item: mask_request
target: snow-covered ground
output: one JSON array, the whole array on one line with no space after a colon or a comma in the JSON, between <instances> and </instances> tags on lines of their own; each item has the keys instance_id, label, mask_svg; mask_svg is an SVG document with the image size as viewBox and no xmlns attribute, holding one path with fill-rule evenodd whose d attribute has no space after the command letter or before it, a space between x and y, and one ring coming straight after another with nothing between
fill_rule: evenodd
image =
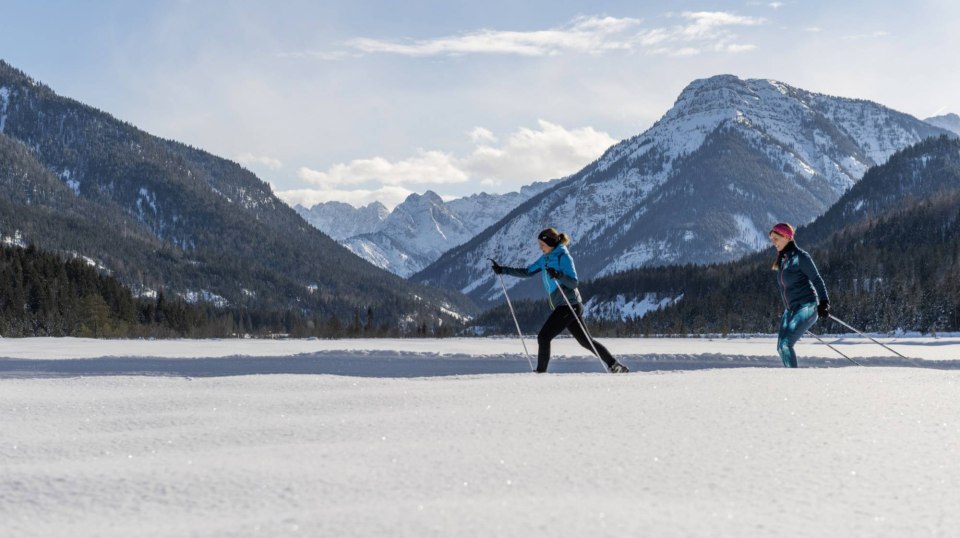
<instances>
[{"instance_id":1,"label":"snow-covered ground","mask_svg":"<svg viewBox=\"0 0 960 538\"><path fill-rule=\"evenodd\" d=\"M0 339L0 535L7 536L749 536L953 536L960 527L960 385L960 338L882 339L920 364L882 359L890 353L862 339L826 340L869 366L859 368L812 339L801 341L799 370L779 369L772 338L692 339L607 339L603 342L637 372L625 375L606 374L568 338L555 343L554 375L533 375L516 339L109 341L66 339Z\"/></svg>"}]
</instances>

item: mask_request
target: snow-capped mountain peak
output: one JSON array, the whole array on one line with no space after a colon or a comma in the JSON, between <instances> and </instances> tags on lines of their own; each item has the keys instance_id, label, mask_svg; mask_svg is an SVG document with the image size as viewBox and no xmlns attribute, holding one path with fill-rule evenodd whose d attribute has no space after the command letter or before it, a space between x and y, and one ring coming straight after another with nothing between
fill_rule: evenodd
<instances>
[{"instance_id":1,"label":"snow-capped mountain peak","mask_svg":"<svg viewBox=\"0 0 960 538\"><path fill-rule=\"evenodd\" d=\"M339 241L360 234L376 231L391 212L380 202L373 202L361 208L355 208L351 205L343 202L332 201L314 205L309 209L299 205L293 207L305 220L334 239Z\"/></svg>"}]
</instances>

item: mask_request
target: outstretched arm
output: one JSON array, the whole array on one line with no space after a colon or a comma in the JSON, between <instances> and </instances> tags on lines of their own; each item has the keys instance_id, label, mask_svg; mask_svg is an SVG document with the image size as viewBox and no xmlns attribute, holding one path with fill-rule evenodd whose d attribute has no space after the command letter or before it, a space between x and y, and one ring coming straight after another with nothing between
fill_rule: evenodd
<instances>
[{"instance_id":1,"label":"outstretched arm","mask_svg":"<svg viewBox=\"0 0 960 538\"><path fill-rule=\"evenodd\" d=\"M540 272L542 265L542 258L536 261L526 268L520 268L504 266L500 266L494 262L494 271L498 274L503 274L516 277L525 278L532 276Z\"/></svg>"}]
</instances>

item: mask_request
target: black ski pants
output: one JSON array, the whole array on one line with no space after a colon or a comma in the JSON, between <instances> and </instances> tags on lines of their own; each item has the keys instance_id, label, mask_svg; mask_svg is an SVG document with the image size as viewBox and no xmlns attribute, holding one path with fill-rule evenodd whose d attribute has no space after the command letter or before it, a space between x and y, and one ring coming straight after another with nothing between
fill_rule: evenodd
<instances>
[{"instance_id":1,"label":"black ski pants","mask_svg":"<svg viewBox=\"0 0 960 538\"><path fill-rule=\"evenodd\" d=\"M566 328L580 345L592 352L591 340L585 333L577 319L583 322L582 315L583 307L580 303L573 305L573 311L565 304L555 308L544 324L538 334L538 357L537 372L546 372L551 353L550 348L552 339L559 335ZM594 339L592 342L600 356L599 358L606 364L608 368L614 365L616 361L607 349Z\"/></svg>"}]
</instances>

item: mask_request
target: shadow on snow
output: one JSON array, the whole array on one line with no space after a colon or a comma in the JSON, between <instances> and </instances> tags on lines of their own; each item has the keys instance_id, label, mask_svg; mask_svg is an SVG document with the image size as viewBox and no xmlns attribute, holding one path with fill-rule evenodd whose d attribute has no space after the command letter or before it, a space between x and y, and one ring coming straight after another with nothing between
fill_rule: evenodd
<instances>
[{"instance_id":1,"label":"shadow on snow","mask_svg":"<svg viewBox=\"0 0 960 538\"><path fill-rule=\"evenodd\" d=\"M86 359L18 359L0 358L0 379L94 376L134 376L213 377L284 374L331 375L362 377L402 378L494 374L527 373L531 370L523 355L488 356L448 355L381 351L361 352L342 352L322 352L280 357L260 357L238 356L215 358L106 357ZM781 360L772 356L747 356L712 354L686 355L678 354L660 355L623 355L618 358L634 372L679 371L725 368L782 368ZM597 359L577 358L556 358L550 362L550 373L604 373L604 368ZM960 360L938 361L918 361L918 366L899 358L856 358L865 366L960 369ZM804 358L800 357L800 368L858 367L845 359Z\"/></svg>"}]
</instances>

